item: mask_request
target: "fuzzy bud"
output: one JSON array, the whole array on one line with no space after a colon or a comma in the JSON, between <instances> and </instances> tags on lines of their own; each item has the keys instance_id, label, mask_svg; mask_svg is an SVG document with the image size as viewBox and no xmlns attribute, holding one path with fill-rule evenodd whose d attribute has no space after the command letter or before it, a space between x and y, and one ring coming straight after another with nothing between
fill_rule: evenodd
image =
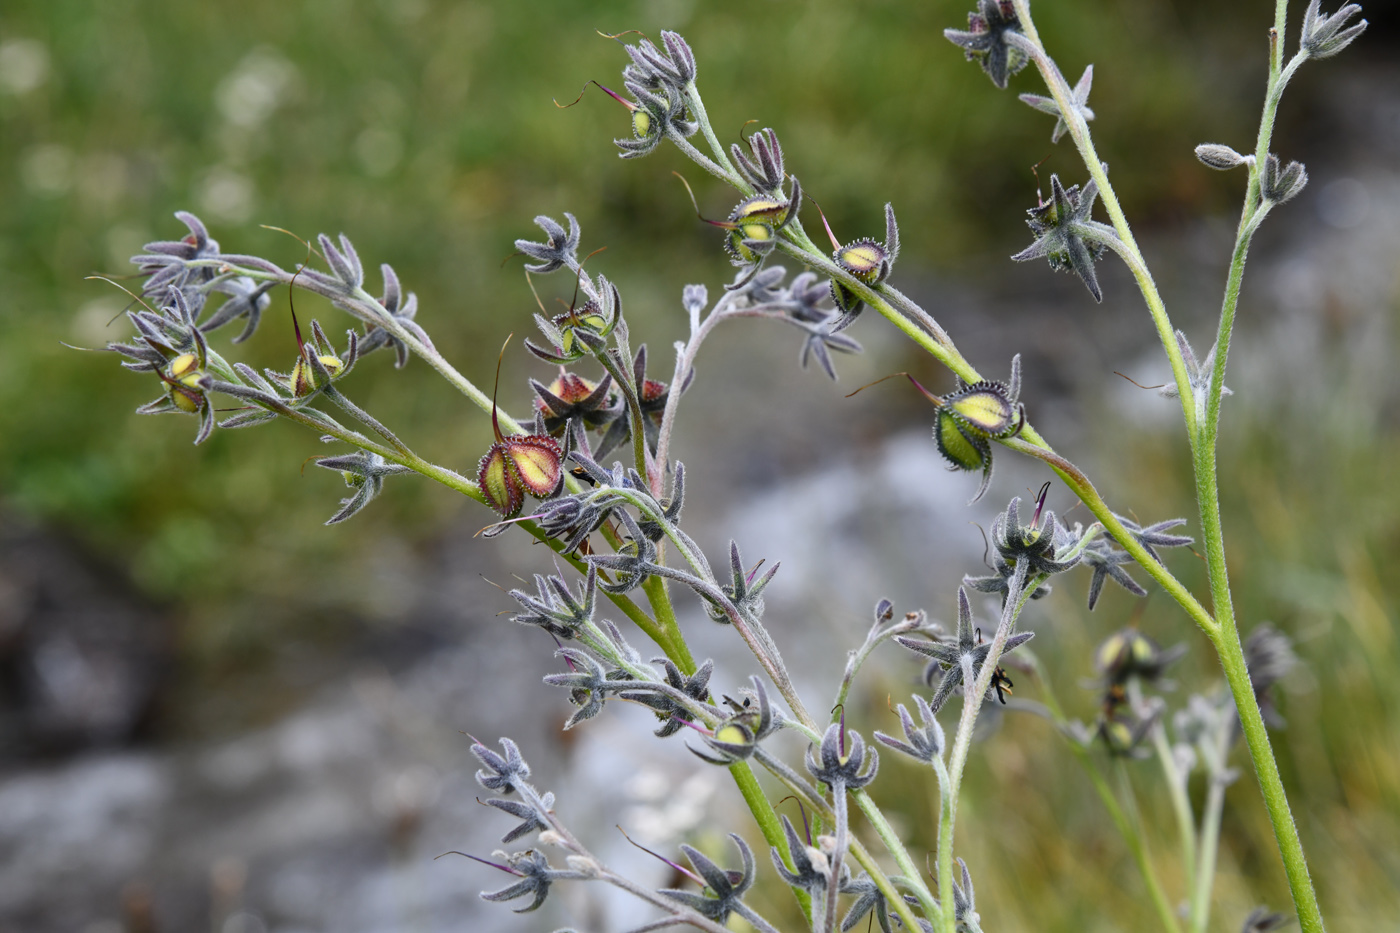
<instances>
[{"instance_id":1,"label":"fuzzy bud","mask_svg":"<svg viewBox=\"0 0 1400 933\"><path fill-rule=\"evenodd\" d=\"M1204 143L1195 147L1195 154L1199 161L1208 167L1215 170L1224 171L1248 164L1252 161L1252 157L1242 155L1230 147L1222 144Z\"/></svg>"}]
</instances>

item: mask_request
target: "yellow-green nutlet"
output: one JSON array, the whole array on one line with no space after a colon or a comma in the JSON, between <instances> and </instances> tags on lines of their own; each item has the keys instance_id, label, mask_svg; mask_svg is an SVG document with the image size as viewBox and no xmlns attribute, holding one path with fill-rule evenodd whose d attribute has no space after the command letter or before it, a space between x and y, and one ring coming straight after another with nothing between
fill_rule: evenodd
<instances>
[{"instance_id":1,"label":"yellow-green nutlet","mask_svg":"<svg viewBox=\"0 0 1400 933\"><path fill-rule=\"evenodd\" d=\"M899 233L892 205L886 204L887 237L883 243L868 237L858 239L844 246L836 238L824 216L823 222L833 247L833 261L844 271L863 284L871 286L877 285L888 277L899 253ZM847 327L863 309L864 301L850 288L834 275L831 280L833 300L844 315L833 326L833 332Z\"/></svg>"},{"instance_id":2,"label":"yellow-green nutlet","mask_svg":"<svg viewBox=\"0 0 1400 933\"><path fill-rule=\"evenodd\" d=\"M169 372L165 380L170 399L177 409L186 413L194 413L200 410L206 401L199 384L204 377L197 356L188 353L174 357L169 366Z\"/></svg>"},{"instance_id":3,"label":"yellow-green nutlet","mask_svg":"<svg viewBox=\"0 0 1400 933\"><path fill-rule=\"evenodd\" d=\"M703 222L728 230L724 246L735 265L748 266L755 272L775 248L781 231L796 218L801 206L801 186L797 179L792 178L791 198L783 199L781 192L756 194L741 201L731 212L726 221L709 220L702 215L690 191L697 215ZM682 176L682 182L690 192L689 185Z\"/></svg>"},{"instance_id":4,"label":"yellow-green nutlet","mask_svg":"<svg viewBox=\"0 0 1400 933\"><path fill-rule=\"evenodd\" d=\"M904 376L939 410L932 434L940 452L954 470L983 471L982 483L972 501L979 500L989 486L992 470L991 441L1008 439L1019 434L1025 423L1024 406L1019 402L1020 382L1020 354L1013 358L1009 382L984 380L969 385L959 380L959 387L947 396L940 397L928 391L908 373L895 373Z\"/></svg>"}]
</instances>

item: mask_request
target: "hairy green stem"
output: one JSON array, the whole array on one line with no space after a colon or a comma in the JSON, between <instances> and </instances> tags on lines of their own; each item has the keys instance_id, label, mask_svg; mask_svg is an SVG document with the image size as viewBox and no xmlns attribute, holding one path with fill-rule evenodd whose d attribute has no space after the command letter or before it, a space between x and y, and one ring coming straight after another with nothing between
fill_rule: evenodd
<instances>
[{"instance_id":1,"label":"hairy green stem","mask_svg":"<svg viewBox=\"0 0 1400 933\"><path fill-rule=\"evenodd\" d=\"M747 762L739 761L729 766L730 773L761 831L766 842L780 853L785 864L791 871L794 867L786 836L776 811L759 784L755 775ZM805 890L792 888L805 916L811 913L811 897Z\"/></svg>"},{"instance_id":2,"label":"hairy green stem","mask_svg":"<svg viewBox=\"0 0 1400 933\"><path fill-rule=\"evenodd\" d=\"M1237 707L1261 793L1265 801L1303 933L1322 933L1324 926L1303 848L1246 666L1232 604L1219 503L1217 451L1220 406L1231 335L1245 263L1252 234L1271 205L1260 201L1260 177L1269 148L1282 90L1306 56L1301 52L1282 68L1282 40L1286 28L1287 0L1277 0L1274 25L1270 35L1269 77L1255 154L1223 301L1206 412L1194 464L1213 603L1219 626L1212 638Z\"/></svg>"},{"instance_id":3,"label":"hairy green stem","mask_svg":"<svg viewBox=\"0 0 1400 933\"><path fill-rule=\"evenodd\" d=\"M967 679L972 673L967 661L964 666L963 681L963 705L947 768L948 774L946 802L940 810L940 841L938 855L938 873L945 933L955 933L953 922L953 906L945 880L951 886L953 853L953 835L961 783L977 718L1007 641L1026 602L1046 577L1042 573L1030 578L1028 565L1023 559L1016 563L1013 577L1008 583L1008 591L1001 618L987 654L971 684Z\"/></svg>"},{"instance_id":4,"label":"hairy green stem","mask_svg":"<svg viewBox=\"0 0 1400 933\"><path fill-rule=\"evenodd\" d=\"M880 809L864 789L851 792L852 798L895 861L925 913L930 919L937 915L938 905L924 881L919 868Z\"/></svg>"},{"instance_id":5,"label":"hairy green stem","mask_svg":"<svg viewBox=\"0 0 1400 933\"><path fill-rule=\"evenodd\" d=\"M1219 510L1216 446L1219 407L1235 306L1259 194L1259 177L1268 152L1277 107L1284 86L1302 61L1302 54L1282 68L1282 38L1285 34L1287 0L1276 0L1274 26L1270 33L1269 80L1253 166L1230 273L1204 421L1199 424L1194 398L1189 398L1183 362L1159 296L1143 264L1131 266L1151 310L1174 373L1191 444L1216 625L1203 627L1218 652L1241 716L1254 765L1304 933L1320 933L1324 929L1302 847L1244 663L1231 600ZM1127 251L1142 258L1094 148L1082 115L1071 105L1070 88L1042 48L1030 15L1028 0L1013 0L1026 36L1010 40L1033 58L1046 81L1088 169L1097 182L1107 210Z\"/></svg>"},{"instance_id":6,"label":"hairy green stem","mask_svg":"<svg viewBox=\"0 0 1400 933\"><path fill-rule=\"evenodd\" d=\"M652 608L659 631L664 637L656 640L666 655L687 677L698 668L680 629L665 581L659 577L651 577L640 586Z\"/></svg>"},{"instance_id":7,"label":"hairy green stem","mask_svg":"<svg viewBox=\"0 0 1400 933\"><path fill-rule=\"evenodd\" d=\"M1103 164L1097 154L1086 122L1073 101L1073 91L1041 44L1030 15L1029 0L1014 0L1016 11L1025 34L1008 33L1008 41L1035 63L1060 110L1061 116L1091 176L1099 189L1099 195L1127 252L1136 259L1128 264L1147 303L1163 347L1169 359L1183 408L1183 413L1191 443L1195 444L1195 412L1190 397L1190 384L1187 370L1163 301L1138 247Z\"/></svg>"}]
</instances>

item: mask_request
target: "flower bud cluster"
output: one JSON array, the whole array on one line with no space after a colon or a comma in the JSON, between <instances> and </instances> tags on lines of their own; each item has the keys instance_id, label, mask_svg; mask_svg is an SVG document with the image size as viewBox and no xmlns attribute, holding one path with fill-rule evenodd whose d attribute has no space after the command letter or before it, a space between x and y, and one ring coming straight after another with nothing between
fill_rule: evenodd
<instances>
[{"instance_id":1,"label":"flower bud cluster","mask_svg":"<svg viewBox=\"0 0 1400 933\"><path fill-rule=\"evenodd\" d=\"M634 99L630 101L608 91L632 112L632 137L615 139L622 158L638 158L654 151L663 139L673 134L685 139L698 132L699 124L690 113L690 95L696 74L696 65L693 53L683 38L675 32L662 31L661 38L664 51L647 39L625 47L632 62L623 69L623 86Z\"/></svg>"},{"instance_id":2,"label":"flower bud cluster","mask_svg":"<svg viewBox=\"0 0 1400 933\"><path fill-rule=\"evenodd\" d=\"M158 311L146 310L127 312L128 319L137 329L137 338L129 343L111 342L104 348L126 358L121 366L134 372L154 372L162 382L163 395L137 409L140 414L174 413L197 414L201 421L194 443L200 444L211 435L216 423L213 408L207 396L215 381L207 371L211 353L203 334L195 324L194 315L183 290L174 284L168 284L169 302Z\"/></svg>"}]
</instances>

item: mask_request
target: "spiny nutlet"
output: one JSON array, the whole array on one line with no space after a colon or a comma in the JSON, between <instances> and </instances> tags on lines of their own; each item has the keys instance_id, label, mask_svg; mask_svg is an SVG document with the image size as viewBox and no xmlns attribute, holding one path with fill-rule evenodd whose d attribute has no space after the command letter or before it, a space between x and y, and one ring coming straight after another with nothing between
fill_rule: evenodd
<instances>
[{"instance_id":1,"label":"spiny nutlet","mask_svg":"<svg viewBox=\"0 0 1400 933\"><path fill-rule=\"evenodd\" d=\"M557 441L547 435L514 435L495 443L481 459L478 468L478 484L489 505L503 517L512 518L520 512L526 491L537 498L545 498L557 492L563 480L563 450Z\"/></svg>"}]
</instances>

